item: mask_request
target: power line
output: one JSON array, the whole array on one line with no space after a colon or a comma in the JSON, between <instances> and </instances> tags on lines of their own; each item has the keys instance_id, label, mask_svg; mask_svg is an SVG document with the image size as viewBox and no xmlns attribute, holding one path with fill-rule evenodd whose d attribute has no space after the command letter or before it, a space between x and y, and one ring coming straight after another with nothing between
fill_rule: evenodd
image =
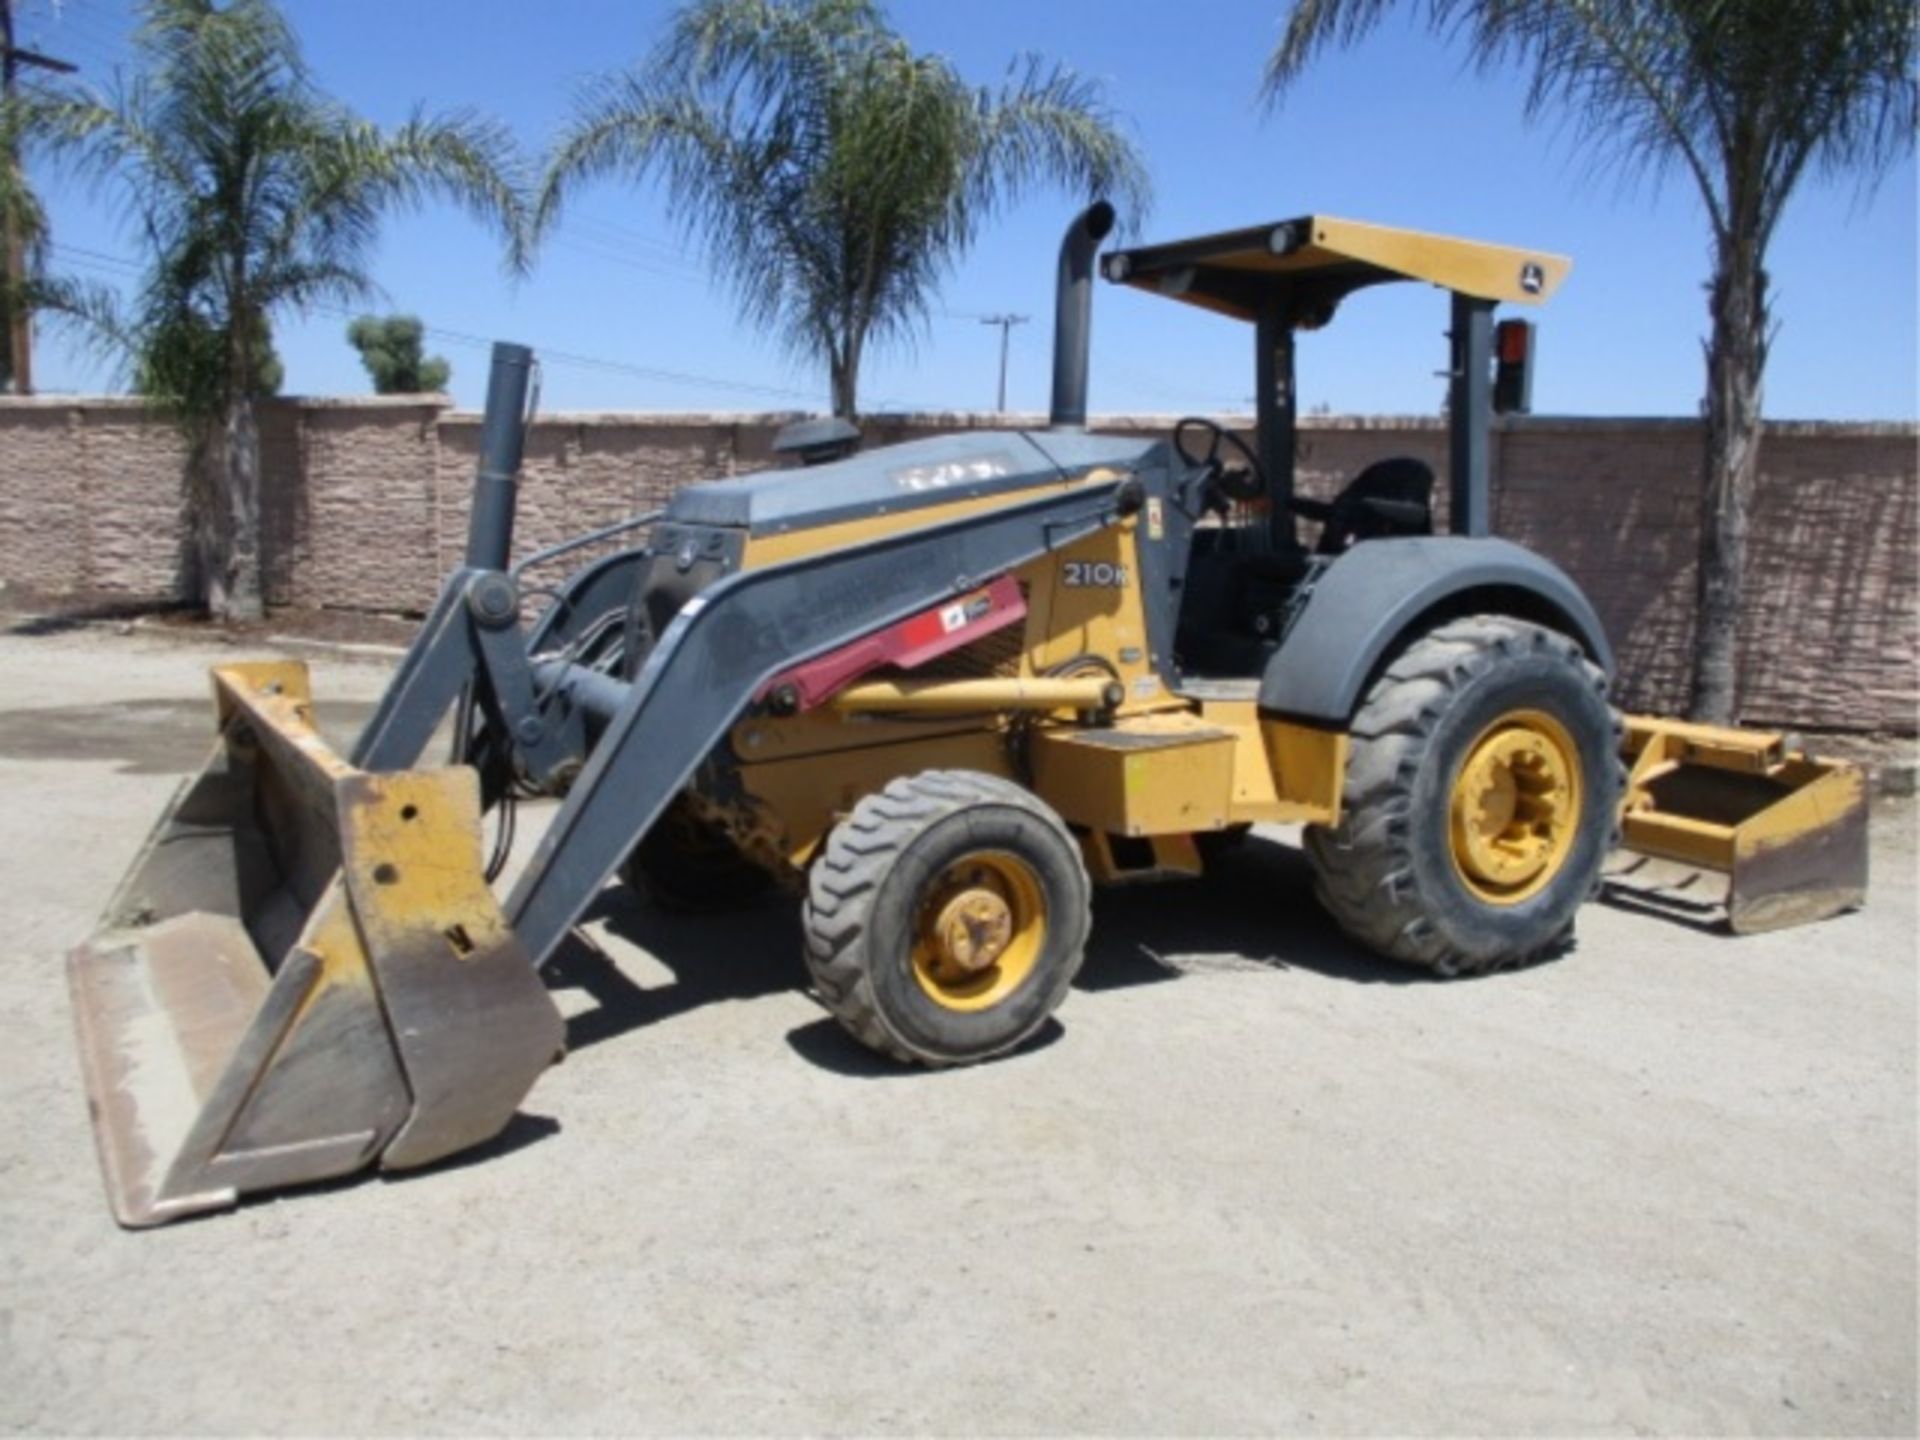
<instances>
[{"instance_id":1,"label":"power line","mask_svg":"<svg viewBox=\"0 0 1920 1440\"><path fill-rule=\"evenodd\" d=\"M817 401L817 392L720 378L579 354L545 346L537 342L528 342L541 362L611 373L698 388L781 398ZM428 326L426 332L449 342L490 349L493 342L485 337Z\"/></svg>"},{"instance_id":2,"label":"power line","mask_svg":"<svg viewBox=\"0 0 1920 1440\"><path fill-rule=\"evenodd\" d=\"M622 375L694 388L812 402L819 398L815 391L721 378L578 353L530 342L542 363ZM116 278L133 278L144 270L138 261L57 241L51 247L83 267L110 273ZM423 325L425 334L451 344L490 350L490 338L437 326ZM349 320L356 316L349 307L323 302L306 307L316 313Z\"/></svg>"},{"instance_id":3,"label":"power line","mask_svg":"<svg viewBox=\"0 0 1920 1440\"><path fill-rule=\"evenodd\" d=\"M678 280L696 276L700 273L687 267L673 267L644 258L639 258L601 247L597 244L561 235L551 237L547 243L618 266L662 278Z\"/></svg>"},{"instance_id":4,"label":"power line","mask_svg":"<svg viewBox=\"0 0 1920 1440\"><path fill-rule=\"evenodd\" d=\"M1004 413L1006 409L1006 389L1009 339L1012 327L1029 322L1030 316L1008 313L977 316L980 324L1000 327L999 377L997 397L997 412Z\"/></svg>"},{"instance_id":5,"label":"power line","mask_svg":"<svg viewBox=\"0 0 1920 1440\"><path fill-rule=\"evenodd\" d=\"M562 226L584 229L598 243L611 243L648 252L652 257L688 270L698 270L684 246L600 217L570 213Z\"/></svg>"},{"instance_id":6,"label":"power line","mask_svg":"<svg viewBox=\"0 0 1920 1440\"><path fill-rule=\"evenodd\" d=\"M96 266L113 266L134 274L138 273L143 269L137 262L63 242L55 241L50 244L51 249L80 258L82 262L91 262Z\"/></svg>"},{"instance_id":7,"label":"power line","mask_svg":"<svg viewBox=\"0 0 1920 1440\"><path fill-rule=\"evenodd\" d=\"M1165 407L1170 401L1227 412L1245 408L1245 397L1178 385L1120 363L1102 365L1108 384L1147 403ZM697 377L681 377L680 372L657 371L623 362L586 356L569 356L563 362L557 352L542 352L543 356L560 363L652 378L685 378L705 386L736 388L786 398L815 398L814 392ZM51 248L67 257L70 263L121 279L137 276L142 268L137 262L65 242L54 242ZM887 394L873 399L873 410L928 411L946 408L939 404ZM462 346L486 348L492 343L482 337L425 326L426 332ZM1027 352L1041 354L1038 341L1025 332L1015 336ZM353 312L343 308L315 306L330 314L353 319ZM985 323L996 317L969 314L965 318ZM958 312L942 312L949 318L963 318Z\"/></svg>"}]
</instances>

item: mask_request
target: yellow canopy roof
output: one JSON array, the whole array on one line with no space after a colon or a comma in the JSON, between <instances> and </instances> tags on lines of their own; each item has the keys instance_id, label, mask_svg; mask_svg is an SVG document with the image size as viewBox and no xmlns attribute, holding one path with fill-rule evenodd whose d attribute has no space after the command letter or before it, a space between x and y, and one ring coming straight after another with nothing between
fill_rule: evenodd
<instances>
[{"instance_id":1,"label":"yellow canopy roof","mask_svg":"<svg viewBox=\"0 0 1920 1440\"><path fill-rule=\"evenodd\" d=\"M1322 305L1328 310L1354 288L1391 281L1417 280L1486 300L1539 305L1552 294L1572 267L1568 257L1324 216L1315 215L1187 240L1110 252L1101 262L1106 278L1245 320L1254 320L1267 300L1283 288L1294 293L1297 314Z\"/></svg>"}]
</instances>

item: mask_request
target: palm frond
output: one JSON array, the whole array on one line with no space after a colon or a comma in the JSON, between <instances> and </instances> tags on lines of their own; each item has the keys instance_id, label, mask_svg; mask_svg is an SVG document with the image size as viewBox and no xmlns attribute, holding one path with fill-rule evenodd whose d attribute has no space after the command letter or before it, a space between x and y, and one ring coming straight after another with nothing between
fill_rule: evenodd
<instances>
[{"instance_id":1,"label":"palm frond","mask_svg":"<svg viewBox=\"0 0 1920 1440\"><path fill-rule=\"evenodd\" d=\"M824 360L846 405L868 342L908 344L920 333L940 279L999 208L1044 185L1114 193L1143 206L1147 190L1144 167L1093 83L1031 61L998 92L974 91L943 58L914 53L869 0L697 0L682 10L646 64L590 83L550 153L529 231L536 238L552 230L578 187L611 177L661 185L674 223L703 249L717 281L733 295L741 318L799 357Z\"/></svg>"},{"instance_id":2,"label":"palm frond","mask_svg":"<svg viewBox=\"0 0 1920 1440\"><path fill-rule=\"evenodd\" d=\"M0 280L0 308L10 309L17 305L76 338L87 351L111 364L118 364L131 350L131 333L117 294L110 286L65 276L33 275L15 288Z\"/></svg>"},{"instance_id":3,"label":"palm frond","mask_svg":"<svg viewBox=\"0 0 1920 1440\"><path fill-rule=\"evenodd\" d=\"M636 77L623 74L602 77L588 84L576 99L574 116L551 148L532 210L529 233L535 243L555 226L574 190L586 183L615 176L637 179L644 177L655 158L655 148L664 117L656 111L654 90Z\"/></svg>"},{"instance_id":4,"label":"palm frond","mask_svg":"<svg viewBox=\"0 0 1920 1440\"><path fill-rule=\"evenodd\" d=\"M1916 119L1915 8L1908 0L1424 0L1402 7L1389 0L1297 0L1265 68L1261 93L1271 108L1319 53L1363 40L1392 10L1411 9L1432 31L1460 41L1479 66L1527 66L1529 115L1560 114L1584 152L1629 173L1679 166L1699 189L1720 244L1740 233L1764 243L1807 166L1874 179L1913 145Z\"/></svg>"},{"instance_id":5,"label":"palm frond","mask_svg":"<svg viewBox=\"0 0 1920 1440\"><path fill-rule=\"evenodd\" d=\"M115 187L149 257L136 302L119 328L143 391L164 396L181 415L219 413L233 397L269 387L278 363L271 359L271 322L275 312L376 294L365 266L386 213L445 198L501 231L511 259L523 253L525 164L505 127L470 112L416 114L391 132L360 119L315 89L292 30L274 0L144 0L136 40L140 70L101 94L72 85L33 96L21 117L61 163L97 184Z\"/></svg>"},{"instance_id":6,"label":"palm frond","mask_svg":"<svg viewBox=\"0 0 1920 1440\"><path fill-rule=\"evenodd\" d=\"M1151 209L1151 185L1138 150L1125 138L1122 120L1104 103L1101 86L1069 69L1029 55L994 96L979 96L982 155L976 173L983 184L1013 192L1045 184L1081 188L1089 199L1106 197L1114 201L1129 224L1137 225Z\"/></svg>"},{"instance_id":7,"label":"palm frond","mask_svg":"<svg viewBox=\"0 0 1920 1440\"><path fill-rule=\"evenodd\" d=\"M497 229L507 241L516 264L523 253L527 221L528 163L512 133L503 123L470 110L431 115L417 107L407 122L374 147L369 167L378 178L378 199L385 204L417 204L434 197L458 204L475 222Z\"/></svg>"}]
</instances>

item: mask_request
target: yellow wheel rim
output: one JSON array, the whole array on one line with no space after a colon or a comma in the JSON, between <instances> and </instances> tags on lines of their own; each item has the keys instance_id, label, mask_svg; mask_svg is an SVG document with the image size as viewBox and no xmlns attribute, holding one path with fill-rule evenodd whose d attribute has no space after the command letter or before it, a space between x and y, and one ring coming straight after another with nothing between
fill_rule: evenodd
<instances>
[{"instance_id":1,"label":"yellow wheel rim","mask_svg":"<svg viewBox=\"0 0 1920 1440\"><path fill-rule=\"evenodd\" d=\"M1482 732L1469 748L1453 782L1450 809L1450 850L1455 870L1473 895L1493 905L1516 905L1541 891L1558 874L1574 847L1583 802L1578 751L1568 731L1557 719L1541 711L1527 710L1508 713Z\"/></svg>"},{"instance_id":2,"label":"yellow wheel rim","mask_svg":"<svg viewBox=\"0 0 1920 1440\"><path fill-rule=\"evenodd\" d=\"M1036 873L1021 857L1000 850L969 853L947 867L923 892L915 914L912 960L915 976L923 991L936 1003L952 1011L971 1012L988 1009L1015 991L1035 969L1046 937L1046 901Z\"/></svg>"}]
</instances>

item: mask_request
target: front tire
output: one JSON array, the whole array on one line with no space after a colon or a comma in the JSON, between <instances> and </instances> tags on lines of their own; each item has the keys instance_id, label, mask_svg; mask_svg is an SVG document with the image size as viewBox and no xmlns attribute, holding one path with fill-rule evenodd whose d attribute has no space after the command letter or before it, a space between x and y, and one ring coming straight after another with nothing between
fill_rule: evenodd
<instances>
[{"instance_id":1,"label":"front tire","mask_svg":"<svg viewBox=\"0 0 1920 1440\"><path fill-rule=\"evenodd\" d=\"M1090 882L1077 844L1057 815L1027 790L990 775L964 771L931 771L897 780L861 801L831 833L811 873L803 918L807 961L821 1002L862 1044L904 1062L940 1065L967 1063L1005 1052L1031 1036L1060 1004L1081 964L1090 923Z\"/></svg>"},{"instance_id":2,"label":"front tire","mask_svg":"<svg viewBox=\"0 0 1920 1440\"><path fill-rule=\"evenodd\" d=\"M1619 757L1619 719L1608 702L1606 677L1567 636L1517 619L1484 614L1447 622L1407 647L1370 688L1352 725L1341 823L1308 830L1305 843L1321 902L1348 935L1381 955L1449 975L1483 973L1528 963L1561 949L1570 935L1576 911L1598 888L1602 864L1616 840L1624 772Z\"/></svg>"}]
</instances>

